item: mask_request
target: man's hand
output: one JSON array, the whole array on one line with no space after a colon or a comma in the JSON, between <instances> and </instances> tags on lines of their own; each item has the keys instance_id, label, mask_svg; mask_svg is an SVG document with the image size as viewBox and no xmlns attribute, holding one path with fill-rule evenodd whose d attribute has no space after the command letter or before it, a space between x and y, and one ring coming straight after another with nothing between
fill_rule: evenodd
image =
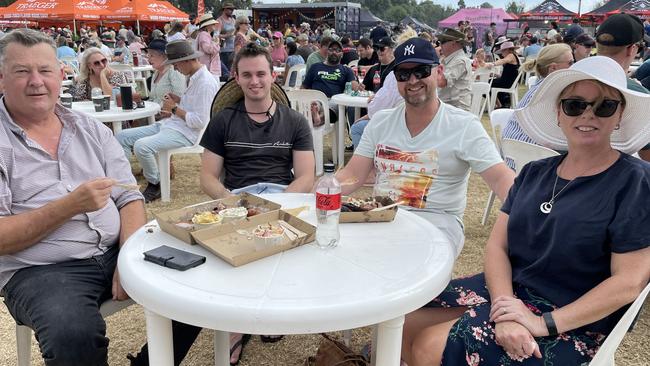
<instances>
[{"instance_id":1,"label":"man's hand","mask_svg":"<svg viewBox=\"0 0 650 366\"><path fill-rule=\"evenodd\" d=\"M172 108L176 106L177 103L173 101L174 100L166 95L165 96L163 99L163 104L161 108L161 112L163 111L167 112L171 111Z\"/></svg>"},{"instance_id":2,"label":"man's hand","mask_svg":"<svg viewBox=\"0 0 650 366\"><path fill-rule=\"evenodd\" d=\"M509 321L500 322L495 324L495 335L497 343L503 348L512 359L521 361L532 356L538 358L542 357L537 343L525 327L515 322Z\"/></svg>"},{"instance_id":3,"label":"man's hand","mask_svg":"<svg viewBox=\"0 0 650 366\"><path fill-rule=\"evenodd\" d=\"M108 178L98 178L84 183L79 186L73 191L67 197L77 213L83 213L96 211L106 206L111 193L112 188L115 183L115 180Z\"/></svg>"},{"instance_id":4,"label":"man's hand","mask_svg":"<svg viewBox=\"0 0 650 366\"><path fill-rule=\"evenodd\" d=\"M119 277L119 273L117 268L116 266L114 273L112 284L112 295L113 295L112 299L117 301L121 301L129 299L129 295L125 292L121 285Z\"/></svg>"},{"instance_id":5,"label":"man's hand","mask_svg":"<svg viewBox=\"0 0 650 366\"><path fill-rule=\"evenodd\" d=\"M497 323L508 321L514 321L525 327L530 333L532 335L536 337L546 336L548 335L548 331L542 317L534 314L520 299L508 296L499 296L492 302L490 314L490 321Z\"/></svg>"},{"instance_id":6,"label":"man's hand","mask_svg":"<svg viewBox=\"0 0 650 366\"><path fill-rule=\"evenodd\" d=\"M176 103L180 103L180 98L179 96L174 94L170 92L171 93L164 94L166 95L162 98L165 99L170 99Z\"/></svg>"}]
</instances>

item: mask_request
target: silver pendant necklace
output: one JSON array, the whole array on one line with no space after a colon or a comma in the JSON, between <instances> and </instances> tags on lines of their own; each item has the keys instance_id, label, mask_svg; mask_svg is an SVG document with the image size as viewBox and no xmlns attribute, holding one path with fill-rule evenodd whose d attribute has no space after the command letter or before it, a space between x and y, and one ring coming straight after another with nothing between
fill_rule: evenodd
<instances>
[{"instance_id":1,"label":"silver pendant necklace","mask_svg":"<svg viewBox=\"0 0 650 366\"><path fill-rule=\"evenodd\" d=\"M553 192L550 200L542 203L540 206L540 211L545 214L549 214L552 210L555 199L569 184L575 180L575 178L567 183L556 195L555 191L559 177L559 173L557 173L553 188Z\"/></svg>"}]
</instances>

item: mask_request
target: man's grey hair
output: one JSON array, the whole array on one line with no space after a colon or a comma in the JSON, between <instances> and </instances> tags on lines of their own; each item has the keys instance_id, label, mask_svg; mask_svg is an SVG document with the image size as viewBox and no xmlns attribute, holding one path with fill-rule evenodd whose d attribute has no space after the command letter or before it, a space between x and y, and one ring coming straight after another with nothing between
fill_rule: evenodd
<instances>
[{"instance_id":1,"label":"man's grey hair","mask_svg":"<svg viewBox=\"0 0 650 366\"><path fill-rule=\"evenodd\" d=\"M24 28L20 28L10 32L0 39L0 66L4 64L7 46L12 43L17 43L24 46L31 47L42 43L50 46L56 53L56 46L53 39L40 31Z\"/></svg>"}]
</instances>

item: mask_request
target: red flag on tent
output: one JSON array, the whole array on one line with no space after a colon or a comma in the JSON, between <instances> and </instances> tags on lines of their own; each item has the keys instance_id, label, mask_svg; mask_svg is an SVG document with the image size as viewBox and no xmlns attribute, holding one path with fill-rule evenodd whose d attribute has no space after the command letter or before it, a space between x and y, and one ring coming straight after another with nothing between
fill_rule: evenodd
<instances>
[{"instance_id":1,"label":"red flag on tent","mask_svg":"<svg viewBox=\"0 0 650 366\"><path fill-rule=\"evenodd\" d=\"M198 0L197 7L197 17L199 17L205 13L205 9L204 0Z\"/></svg>"}]
</instances>

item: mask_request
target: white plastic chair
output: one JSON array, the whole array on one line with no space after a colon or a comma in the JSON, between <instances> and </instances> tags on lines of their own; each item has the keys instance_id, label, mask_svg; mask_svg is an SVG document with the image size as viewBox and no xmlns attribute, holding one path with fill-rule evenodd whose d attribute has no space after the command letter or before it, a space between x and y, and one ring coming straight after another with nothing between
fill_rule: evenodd
<instances>
[{"instance_id":1,"label":"white plastic chair","mask_svg":"<svg viewBox=\"0 0 650 366\"><path fill-rule=\"evenodd\" d=\"M286 92L292 107L296 111L302 114L307 120L311 129L313 139L316 167L316 175L323 175L323 139L325 135L329 135L332 142L332 156L335 163L337 159L337 143L335 135L336 129L330 122L330 117L328 109L328 99L326 95L320 91L303 89L304 90L291 90ZM314 128L312 123L311 102L320 102L321 106L325 109L324 114L325 121L322 126Z\"/></svg>"},{"instance_id":2,"label":"white plastic chair","mask_svg":"<svg viewBox=\"0 0 650 366\"><path fill-rule=\"evenodd\" d=\"M502 108L504 109L498 109L490 112L490 120L492 136L494 142L501 156L503 157L503 153L501 148L502 132L506 126L514 111L514 109ZM482 219L480 224L485 225L495 198L495 192L490 191Z\"/></svg>"},{"instance_id":3,"label":"white plastic chair","mask_svg":"<svg viewBox=\"0 0 650 366\"><path fill-rule=\"evenodd\" d=\"M491 69L487 68L477 68L473 73L473 80L477 80L476 81L489 83L491 76L492 72Z\"/></svg>"},{"instance_id":4,"label":"white plastic chair","mask_svg":"<svg viewBox=\"0 0 650 366\"><path fill-rule=\"evenodd\" d=\"M505 93L511 95L511 105L514 106L518 104L519 98L518 93L519 81L524 73L520 72L517 76L510 88L497 88L493 87L491 88L490 111L495 109L497 97L498 93Z\"/></svg>"},{"instance_id":5,"label":"white plastic chair","mask_svg":"<svg viewBox=\"0 0 650 366\"><path fill-rule=\"evenodd\" d=\"M16 334L17 356L17 366L29 366L31 363L31 350L32 330L26 326L16 324ZM100 313L104 319L105 318L135 303L132 299L121 301L117 301L109 300L103 303L100 308Z\"/></svg>"},{"instance_id":6,"label":"white plastic chair","mask_svg":"<svg viewBox=\"0 0 650 366\"><path fill-rule=\"evenodd\" d=\"M650 283L649 283L630 306L603 343L589 365L592 366L615 366L615 354L619 345L628 331L634 319L639 312L650 291Z\"/></svg>"},{"instance_id":7,"label":"white plastic chair","mask_svg":"<svg viewBox=\"0 0 650 366\"><path fill-rule=\"evenodd\" d=\"M146 80L144 77L136 77L136 74L131 65L125 64L121 64L113 63L109 66L114 70L123 73L127 75L127 79L130 83L134 85L134 90L136 90L143 98L147 98L149 95L149 91L147 87Z\"/></svg>"},{"instance_id":8,"label":"white plastic chair","mask_svg":"<svg viewBox=\"0 0 650 366\"><path fill-rule=\"evenodd\" d=\"M209 123L206 123L202 130L200 132L194 145L166 150L159 150L157 156L157 162L159 170L161 194L161 201L166 202L170 201L171 180L170 173L170 160L172 155L179 154L199 154L203 153L203 148L200 144L201 139Z\"/></svg>"},{"instance_id":9,"label":"white plastic chair","mask_svg":"<svg viewBox=\"0 0 650 366\"><path fill-rule=\"evenodd\" d=\"M485 106L489 100L490 84L486 82L473 82L471 86L472 94L472 98L470 108L470 112L475 115L476 115L480 120L485 110ZM485 96L485 99L482 98Z\"/></svg>"},{"instance_id":10,"label":"white plastic chair","mask_svg":"<svg viewBox=\"0 0 650 366\"><path fill-rule=\"evenodd\" d=\"M288 73L285 77L285 82L283 87L286 91L290 90L299 89L302 84L306 68L306 64L298 64L300 65L295 65L289 68ZM295 82L294 86L290 86L291 76L295 74ZM300 76L302 71L302 77Z\"/></svg>"},{"instance_id":11,"label":"white plastic chair","mask_svg":"<svg viewBox=\"0 0 650 366\"><path fill-rule=\"evenodd\" d=\"M539 79L538 76L534 76L535 75L528 77L528 79L526 81L526 85L529 90L533 84L534 85L538 80Z\"/></svg>"}]
</instances>

